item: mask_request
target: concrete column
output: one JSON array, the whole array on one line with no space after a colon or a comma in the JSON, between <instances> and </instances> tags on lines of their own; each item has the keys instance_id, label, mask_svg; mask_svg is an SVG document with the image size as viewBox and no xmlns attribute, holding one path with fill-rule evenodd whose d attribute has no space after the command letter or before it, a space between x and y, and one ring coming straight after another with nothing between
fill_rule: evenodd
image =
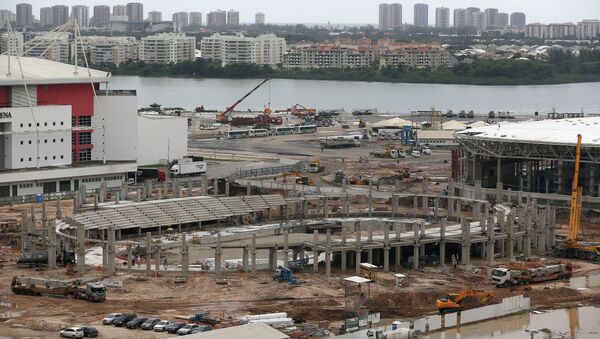
<instances>
[{"instance_id":1,"label":"concrete column","mask_svg":"<svg viewBox=\"0 0 600 339\"><path fill-rule=\"evenodd\" d=\"M347 252L346 250L342 250L341 253L341 271L344 272L346 271L347 267Z\"/></svg>"},{"instance_id":2,"label":"concrete column","mask_svg":"<svg viewBox=\"0 0 600 339\"><path fill-rule=\"evenodd\" d=\"M493 217L489 217L487 221L487 227L486 231L488 238L488 242L486 247L487 253L486 252L486 257L490 266L493 265L495 257L495 253L494 249L495 245L495 227Z\"/></svg>"},{"instance_id":3,"label":"concrete column","mask_svg":"<svg viewBox=\"0 0 600 339\"><path fill-rule=\"evenodd\" d=\"M327 218L328 216L328 208L327 203L328 205L328 200L326 196L324 196L323 199L322 203L323 213L323 218Z\"/></svg>"},{"instance_id":4,"label":"concrete column","mask_svg":"<svg viewBox=\"0 0 600 339\"><path fill-rule=\"evenodd\" d=\"M369 187L368 198L368 216L371 217L372 215L373 208L372 203L372 187L370 183Z\"/></svg>"},{"instance_id":5,"label":"concrete column","mask_svg":"<svg viewBox=\"0 0 600 339\"><path fill-rule=\"evenodd\" d=\"M80 271L82 271L85 266L85 229L83 224L77 222L77 266Z\"/></svg>"},{"instance_id":6,"label":"concrete column","mask_svg":"<svg viewBox=\"0 0 600 339\"><path fill-rule=\"evenodd\" d=\"M48 251L48 269L56 269L57 251L56 226L54 221L48 222L44 220L44 226L47 226L47 239L48 247L47 245Z\"/></svg>"},{"instance_id":7,"label":"concrete column","mask_svg":"<svg viewBox=\"0 0 600 339\"><path fill-rule=\"evenodd\" d=\"M252 187L251 182L248 181L246 185L246 194L247 196L251 196L252 194Z\"/></svg>"},{"instance_id":8,"label":"concrete column","mask_svg":"<svg viewBox=\"0 0 600 339\"><path fill-rule=\"evenodd\" d=\"M160 246L156 246L155 249L155 271L157 274L160 270L160 263L161 255Z\"/></svg>"},{"instance_id":9,"label":"concrete column","mask_svg":"<svg viewBox=\"0 0 600 339\"><path fill-rule=\"evenodd\" d=\"M413 268L418 270L419 266L419 261L420 255L419 257L420 251L420 231L419 227L414 227L414 224L413 227L414 236L413 253Z\"/></svg>"},{"instance_id":10,"label":"concrete column","mask_svg":"<svg viewBox=\"0 0 600 339\"><path fill-rule=\"evenodd\" d=\"M461 223L462 233L463 235L462 240L461 263L461 264L466 266L470 265L470 248L471 244L470 239L470 223L464 218L462 218Z\"/></svg>"},{"instance_id":11,"label":"concrete column","mask_svg":"<svg viewBox=\"0 0 600 339\"><path fill-rule=\"evenodd\" d=\"M423 177L422 188L422 192L423 194L427 194L428 193L429 185L429 179L427 175L424 175Z\"/></svg>"},{"instance_id":12,"label":"concrete column","mask_svg":"<svg viewBox=\"0 0 600 339\"><path fill-rule=\"evenodd\" d=\"M245 246L242 250L242 265L244 273L248 273L249 271L249 256L250 248L247 246Z\"/></svg>"},{"instance_id":13,"label":"concrete column","mask_svg":"<svg viewBox=\"0 0 600 339\"><path fill-rule=\"evenodd\" d=\"M115 272L115 229L112 225L108 227L107 244L107 261L108 267L107 265L106 270L109 275L113 275Z\"/></svg>"},{"instance_id":14,"label":"concrete column","mask_svg":"<svg viewBox=\"0 0 600 339\"><path fill-rule=\"evenodd\" d=\"M256 276L256 256L257 252L256 247L256 233L253 233L252 236L251 258L251 272L252 276Z\"/></svg>"},{"instance_id":15,"label":"concrete column","mask_svg":"<svg viewBox=\"0 0 600 339\"><path fill-rule=\"evenodd\" d=\"M222 255L221 242L221 235L220 231L217 235L217 239L215 251L215 270L217 284L218 283L223 281L223 276L221 266Z\"/></svg>"},{"instance_id":16,"label":"concrete column","mask_svg":"<svg viewBox=\"0 0 600 339\"><path fill-rule=\"evenodd\" d=\"M213 195L215 195L215 196L219 194L218 182L218 178L214 178L213 181Z\"/></svg>"},{"instance_id":17,"label":"concrete column","mask_svg":"<svg viewBox=\"0 0 600 339\"><path fill-rule=\"evenodd\" d=\"M269 254L268 259L269 263L269 267L271 271L275 271L277 268L277 248L273 247L272 247L270 248L269 249Z\"/></svg>"},{"instance_id":18,"label":"concrete column","mask_svg":"<svg viewBox=\"0 0 600 339\"><path fill-rule=\"evenodd\" d=\"M355 222L356 241L355 242L356 247L355 254L355 274L360 277L361 250L362 252L361 237L360 224L357 220L357 222Z\"/></svg>"},{"instance_id":19,"label":"concrete column","mask_svg":"<svg viewBox=\"0 0 600 339\"><path fill-rule=\"evenodd\" d=\"M326 249L325 256L326 272L326 276L329 277L331 276L331 229L327 229L326 232Z\"/></svg>"},{"instance_id":20,"label":"concrete column","mask_svg":"<svg viewBox=\"0 0 600 339\"><path fill-rule=\"evenodd\" d=\"M394 224L395 232L395 241L398 242L401 240L402 225L404 225L401 223L399 224ZM395 265L399 267L401 260L401 247L399 244L396 248L395 259Z\"/></svg>"},{"instance_id":21,"label":"concrete column","mask_svg":"<svg viewBox=\"0 0 600 339\"><path fill-rule=\"evenodd\" d=\"M186 234L184 233L185 234L181 234L181 246L180 250L181 258L181 270L182 276L187 277L187 276L189 272L189 249L187 243Z\"/></svg>"},{"instance_id":22,"label":"concrete column","mask_svg":"<svg viewBox=\"0 0 600 339\"><path fill-rule=\"evenodd\" d=\"M446 258L445 247L446 247L445 232L447 224L447 220L448 219L444 218L440 226L440 234L439 253L440 263L442 266L445 265Z\"/></svg>"},{"instance_id":23,"label":"concrete column","mask_svg":"<svg viewBox=\"0 0 600 339\"><path fill-rule=\"evenodd\" d=\"M415 195L413 198L413 216L416 217L418 216L418 197Z\"/></svg>"},{"instance_id":24,"label":"concrete column","mask_svg":"<svg viewBox=\"0 0 600 339\"><path fill-rule=\"evenodd\" d=\"M497 213L496 216L499 227L500 234L505 234L506 231L505 226L505 216L504 212L501 208ZM500 256L504 257L506 256L505 249L505 240L500 240L499 243Z\"/></svg>"},{"instance_id":25,"label":"concrete column","mask_svg":"<svg viewBox=\"0 0 600 339\"><path fill-rule=\"evenodd\" d=\"M514 251L514 220L516 213L516 209L513 207L507 219L506 227L508 236L507 241L507 248L508 246L507 256L511 262L515 260Z\"/></svg>"},{"instance_id":26,"label":"concrete column","mask_svg":"<svg viewBox=\"0 0 600 339\"><path fill-rule=\"evenodd\" d=\"M283 234L284 240L283 259L283 266L287 268L289 265L288 261L289 261L288 237L288 230L286 229Z\"/></svg>"},{"instance_id":27,"label":"concrete column","mask_svg":"<svg viewBox=\"0 0 600 339\"><path fill-rule=\"evenodd\" d=\"M132 261L133 257L133 249L132 245L128 243L126 246L127 254L127 268L128 272L132 272L133 265Z\"/></svg>"},{"instance_id":28,"label":"concrete column","mask_svg":"<svg viewBox=\"0 0 600 339\"><path fill-rule=\"evenodd\" d=\"M318 243L318 232L319 231L315 230L313 232L313 271L314 273L318 273L318 251L317 247Z\"/></svg>"},{"instance_id":29,"label":"concrete column","mask_svg":"<svg viewBox=\"0 0 600 339\"><path fill-rule=\"evenodd\" d=\"M151 234L152 233L148 232L146 234L146 274L149 275L151 274Z\"/></svg>"},{"instance_id":30,"label":"concrete column","mask_svg":"<svg viewBox=\"0 0 600 339\"><path fill-rule=\"evenodd\" d=\"M532 234L531 217L531 211L527 205L526 207L524 220L525 224L525 232L523 236L523 256L528 259L531 255L531 238Z\"/></svg>"},{"instance_id":31,"label":"concrete column","mask_svg":"<svg viewBox=\"0 0 600 339\"><path fill-rule=\"evenodd\" d=\"M368 242L371 243L373 242L373 232L372 227L370 224L368 227ZM368 250L368 260L367 258L368 263L373 264L373 249L371 248L369 249Z\"/></svg>"},{"instance_id":32,"label":"concrete column","mask_svg":"<svg viewBox=\"0 0 600 339\"><path fill-rule=\"evenodd\" d=\"M389 272L389 254L390 250L389 231L389 226L387 222L386 222L384 226L385 227L384 232L384 272Z\"/></svg>"},{"instance_id":33,"label":"concrete column","mask_svg":"<svg viewBox=\"0 0 600 339\"><path fill-rule=\"evenodd\" d=\"M449 196L447 201L448 201L447 215L449 216L449 217L454 215L454 198L453 198Z\"/></svg>"},{"instance_id":34,"label":"concrete column","mask_svg":"<svg viewBox=\"0 0 600 339\"><path fill-rule=\"evenodd\" d=\"M141 191L142 190L138 189L136 191L136 202L140 202L142 200L141 195Z\"/></svg>"},{"instance_id":35,"label":"concrete column","mask_svg":"<svg viewBox=\"0 0 600 339\"><path fill-rule=\"evenodd\" d=\"M229 180L226 179L225 182L225 194L228 198L230 195L230 185Z\"/></svg>"}]
</instances>

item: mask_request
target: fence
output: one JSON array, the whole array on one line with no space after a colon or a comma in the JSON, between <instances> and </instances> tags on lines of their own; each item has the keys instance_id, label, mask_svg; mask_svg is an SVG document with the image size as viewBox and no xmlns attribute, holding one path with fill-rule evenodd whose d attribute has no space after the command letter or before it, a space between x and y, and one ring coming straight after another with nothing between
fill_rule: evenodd
<instances>
[{"instance_id":1,"label":"fence","mask_svg":"<svg viewBox=\"0 0 600 339\"><path fill-rule=\"evenodd\" d=\"M589 288L600 287L600 274L596 274L594 275L586 275L584 276L571 278L569 283L570 287L575 289L582 288Z\"/></svg>"},{"instance_id":2,"label":"fence","mask_svg":"<svg viewBox=\"0 0 600 339\"><path fill-rule=\"evenodd\" d=\"M234 181L240 179L252 177L256 177L281 174L285 172L289 172L300 171L303 169L303 164L299 162L291 165L286 165L260 168L243 170L239 170L228 176L228 181Z\"/></svg>"}]
</instances>

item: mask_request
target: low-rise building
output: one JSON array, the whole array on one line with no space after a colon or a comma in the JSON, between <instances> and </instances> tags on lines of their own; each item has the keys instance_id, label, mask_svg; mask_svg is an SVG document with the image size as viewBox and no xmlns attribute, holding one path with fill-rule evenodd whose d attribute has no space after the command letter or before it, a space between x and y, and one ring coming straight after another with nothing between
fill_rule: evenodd
<instances>
[{"instance_id":1,"label":"low-rise building","mask_svg":"<svg viewBox=\"0 0 600 339\"><path fill-rule=\"evenodd\" d=\"M195 37L190 36L180 33L162 33L155 35L142 38L141 41L139 53L139 59L147 63L153 63L164 64L177 63L185 61L195 61L196 40Z\"/></svg>"},{"instance_id":2,"label":"low-rise building","mask_svg":"<svg viewBox=\"0 0 600 339\"><path fill-rule=\"evenodd\" d=\"M70 47L69 34L61 32L50 32L43 35L37 36L32 39L25 48L24 56L42 58L57 62L66 63L70 63Z\"/></svg>"},{"instance_id":3,"label":"low-rise building","mask_svg":"<svg viewBox=\"0 0 600 339\"><path fill-rule=\"evenodd\" d=\"M576 33L577 39L582 40L592 39L596 39L600 38L600 20L583 20L577 24Z\"/></svg>"},{"instance_id":4,"label":"low-rise building","mask_svg":"<svg viewBox=\"0 0 600 339\"><path fill-rule=\"evenodd\" d=\"M307 46L300 46L292 49L284 55L283 68L290 68L311 69L326 68L338 68L340 69L349 68L353 69L370 67L371 63L367 54L361 52L357 50L345 47L341 47L330 45L311 45Z\"/></svg>"},{"instance_id":5,"label":"low-rise building","mask_svg":"<svg viewBox=\"0 0 600 339\"><path fill-rule=\"evenodd\" d=\"M379 61L380 67L397 67L402 65L408 68L427 69L435 70L436 69L453 67L457 61L448 51L442 48L424 47L411 47L389 50L381 53Z\"/></svg>"},{"instance_id":6,"label":"low-rise building","mask_svg":"<svg viewBox=\"0 0 600 339\"><path fill-rule=\"evenodd\" d=\"M538 23L527 24L525 30L525 36L530 38L543 39L553 39L572 38L576 38L577 32L577 25L573 24L574 23L550 24L546 25Z\"/></svg>"},{"instance_id":7,"label":"low-rise building","mask_svg":"<svg viewBox=\"0 0 600 339\"><path fill-rule=\"evenodd\" d=\"M112 64L117 66L128 61L137 61L139 58L138 52L139 48L139 42L133 37L115 37L93 36L83 36L78 44L78 51L81 52L81 46L82 44L89 55L89 63L92 65L105 65ZM75 43L73 40L71 51L75 52Z\"/></svg>"},{"instance_id":8,"label":"low-rise building","mask_svg":"<svg viewBox=\"0 0 600 339\"><path fill-rule=\"evenodd\" d=\"M223 66L230 64L243 63L249 63L274 66L282 63L284 54L286 50L286 42L284 38L280 38L272 34L259 35L258 37L246 37L242 34L232 35L221 35L217 33L209 37L204 37L201 41L201 45L202 57L206 59L220 60Z\"/></svg>"}]
</instances>

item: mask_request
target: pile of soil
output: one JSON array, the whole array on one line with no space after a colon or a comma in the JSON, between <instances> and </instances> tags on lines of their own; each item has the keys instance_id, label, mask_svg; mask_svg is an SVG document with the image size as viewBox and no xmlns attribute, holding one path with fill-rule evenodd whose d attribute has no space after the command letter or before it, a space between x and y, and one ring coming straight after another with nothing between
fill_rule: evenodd
<instances>
[{"instance_id":1,"label":"pile of soil","mask_svg":"<svg viewBox=\"0 0 600 339\"><path fill-rule=\"evenodd\" d=\"M582 299L584 297L581 292L577 291L577 290L565 287L561 287L557 288L547 289L531 290L528 294L531 300L534 305L545 305L557 303L562 302L574 301Z\"/></svg>"}]
</instances>

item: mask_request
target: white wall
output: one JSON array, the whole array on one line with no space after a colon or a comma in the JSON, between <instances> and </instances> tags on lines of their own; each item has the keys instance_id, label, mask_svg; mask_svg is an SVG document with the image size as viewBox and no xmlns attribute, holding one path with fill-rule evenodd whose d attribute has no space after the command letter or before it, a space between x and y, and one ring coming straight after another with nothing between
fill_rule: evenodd
<instances>
[{"instance_id":1,"label":"white wall","mask_svg":"<svg viewBox=\"0 0 600 339\"><path fill-rule=\"evenodd\" d=\"M132 95L97 95L98 102L95 105L94 115L92 118L92 126L95 130L92 134L92 142L95 146L92 150L92 160L102 161L104 157L103 150L106 149L106 161L135 161L137 154L137 97ZM103 137L103 125L104 127L105 137ZM105 140L106 144L102 144Z\"/></svg>"},{"instance_id":2,"label":"white wall","mask_svg":"<svg viewBox=\"0 0 600 339\"><path fill-rule=\"evenodd\" d=\"M7 119L2 119L1 123L11 122L10 135L5 135L5 169L15 169L71 165L71 106L37 106L32 108L25 107L4 108L0 111L10 113L12 117Z\"/></svg>"},{"instance_id":3,"label":"white wall","mask_svg":"<svg viewBox=\"0 0 600 339\"><path fill-rule=\"evenodd\" d=\"M137 156L138 166L159 164L161 160L169 160L181 158L187 154L187 118L183 117L140 115L138 119L138 134L137 138L138 150Z\"/></svg>"}]
</instances>

